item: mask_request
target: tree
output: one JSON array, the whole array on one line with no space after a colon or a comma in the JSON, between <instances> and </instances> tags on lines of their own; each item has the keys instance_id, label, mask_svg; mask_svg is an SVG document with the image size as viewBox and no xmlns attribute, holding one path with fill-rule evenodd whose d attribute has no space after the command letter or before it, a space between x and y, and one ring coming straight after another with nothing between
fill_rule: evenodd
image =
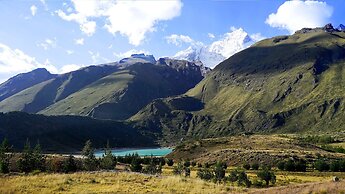
<instances>
[{"instance_id":1,"label":"tree","mask_svg":"<svg viewBox=\"0 0 345 194\"><path fill-rule=\"evenodd\" d=\"M218 161L215 165L214 168L214 176L215 174L214 178L216 182L220 182L221 181L225 178L225 174L226 166L223 162Z\"/></svg>"},{"instance_id":2,"label":"tree","mask_svg":"<svg viewBox=\"0 0 345 194\"><path fill-rule=\"evenodd\" d=\"M148 165L144 167L143 172L149 174L161 174L162 172L162 168L161 164L157 165L156 164L153 159L153 156L151 156L151 159Z\"/></svg>"},{"instance_id":3,"label":"tree","mask_svg":"<svg viewBox=\"0 0 345 194\"><path fill-rule=\"evenodd\" d=\"M175 175L182 175L184 168L183 164L180 162L174 167L173 172Z\"/></svg>"},{"instance_id":4,"label":"tree","mask_svg":"<svg viewBox=\"0 0 345 194\"><path fill-rule=\"evenodd\" d=\"M191 164L189 160L185 160L187 161L184 161L184 167L190 167L190 163Z\"/></svg>"},{"instance_id":5,"label":"tree","mask_svg":"<svg viewBox=\"0 0 345 194\"><path fill-rule=\"evenodd\" d=\"M243 168L247 170L249 170L251 166L250 165L249 163L245 163L244 165L243 163Z\"/></svg>"},{"instance_id":6,"label":"tree","mask_svg":"<svg viewBox=\"0 0 345 194\"><path fill-rule=\"evenodd\" d=\"M283 161L279 161L281 162L278 162L277 166L279 170L283 170L281 171L285 170L285 162Z\"/></svg>"},{"instance_id":7,"label":"tree","mask_svg":"<svg viewBox=\"0 0 345 194\"><path fill-rule=\"evenodd\" d=\"M200 169L197 171L197 177L201 178L199 179L207 180L211 180L214 176L213 172L208 168L205 167Z\"/></svg>"},{"instance_id":8,"label":"tree","mask_svg":"<svg viewBox=\"0 0 345 194\"><path fill-rule=\"evenodd\" d=\"M239 186L243 186L250 187L251 185L252 184L247 175L244 171L239 171L241 172L238 172L237 178L237 182Z\"/></svg>"},{"instance_id":9,"label":"tree","mask_svg":"<svg viewBox=\"0 0 345 194\"><path fill-rule=\"evenodd\" d=\"M97 166L97 161L95 156L94 153L94 148L92 146L92 142L89 140L87 140L84 147L82 151L82 154L84 158L84 166L85 170L90 171L96 170L98 165Z\"/></svg>"},{"instance_id":10,"label":"tree","mask_svg":"<svg viewBox=\"0 0 345 194\"><path fill-rule=\"evenodd\" d=\"M141 161L139 156L137 153L132 155L132 160L130 166L131 171L134 172L141 172L142 168Z\"/></svg>"},{"instance_id":11,"label":"tree","mask_svg":"<svg viewBox=\"0 0 345 194\"><path fill-rule=\"evenodd\" d=\"M314 164L315 169L322 172L323 171L328 171L329 169L329 165L326 161L322 160L317 160Z\"/></svg>"},{"instance_id":12,"label":"tree","mask_svg":"<svg viewBox=\"0 0 345 194\"><path fill-rule=\"evenodd\" d=\"M102 169L111 170L115 168L116 164L116 157L113 155L109 145L109 141L108 140L104 155L103 156L101 159L101 161L100 165Z\"/></svg>"},{"instance_id":13,"label":"tree","mask_svg":"<svg viewBox=\"0 0 345 194\"><path fill-rule=\"evenodd\" d=\"M253 163L251 166L252 169L254 170L258 170L259 168L259 164L257 163Z\"/></svg>"},{"instance_id":14,"label":"tree","mask_svg":"<svg viewBox=\"0 0 345 194\"><path fill-rule=\"evenodd\" d=\"M10 164L10 160L13 155L12 145L11 147L9 144L7 138L5 138L2 142L0 146L0 173L9 173L10 169L9 168Z\"/></svg>"},{"instance_id":15,"label":"tree","mask_svg":"<svg viewBox=\"0 0 345 194\"><path fill-rule=\"evenodd\" d=\"M267 187L268 187L270 182L273 184L275 184L276 180L276 177L274 173L266 168L264 168L264 169L257 173L257 177L264 181L265 181Z\"/></svg>"},{"instance_id":16,"label":"tree","mask_svg":"<svg viewBox=\"0 0 345 194\"><path fill-rule=\"evenodd\" d=\"M41 147L39 142L38 141L32 153L32 160L33 170L37 170L44 171L45 169L45 157L42 153Z\"/></svg>"},{"instance_id":17,"label":"tree","mask_svg":"<svg viewBox=\"0 0 345 194\"><path fill-rule=\"evenodd\" d=\"M332 161L330 165L330 171L335 172L339 172L341 168L341 163L339 161L335 160L336 161Z\"/></svg>"},{"instance_id":18,"label":"tree","mask_svg":"<svg viewBox=\"0 0 345 194\"><path fill-rule=\"evenodd\" d=\"M168 166L173 166L174 162L173 159L167 159L167 162Z\"/></svg>"},{"instance_id":19,"label":"tree","mask_svg":"<svg viewBox=\"0 0 345 194\"><path fill-rule=\"evenodd\" d=\"M285 161L284 168L287 172L288 171L295 171L295 165L294 161L290 159L290 161L289 159L286 163Z\"/></svg>"},{"instance_id":20,"label":"tree","mask_svg":"<svg viewBox=\"0 0 345 194\"><path fill-rule=\"evenodd\" d=\"M18 161L18 167L21 172L28 173L32 171L34 167L33 166L33 152L32 152L30 143L28 139L27 138L26 144L25 142L24 148L22 152Z\"/></svg>"},{"instance_id":21,"label":"tree","mask_svg":"<svg viewBox=\"0 0 345 194\"><path fill-rule=\"evenodd\" d=\"M77 171L77 166L74 156L70 155L69 156L69 157L63 161L63 171L64 173L75 172Z\"/></svg>"}]
</instances>

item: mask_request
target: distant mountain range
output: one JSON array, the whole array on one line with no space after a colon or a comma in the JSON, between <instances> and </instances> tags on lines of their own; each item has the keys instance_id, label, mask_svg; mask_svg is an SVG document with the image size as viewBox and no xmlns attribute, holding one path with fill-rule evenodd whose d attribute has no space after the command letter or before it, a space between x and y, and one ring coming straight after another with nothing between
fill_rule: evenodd
<instances>
[{"instance_id":1,"label":"distant mountain range","mask_svg":"<svg viewBox=\"0 0 345 194\"><path fill-rule=\"evenodd\" d=\"M234 29L232 32L225 34L223 38L210 44L210 45L206 46L200 43L189 47L185 50L179 52L175 54L172 58L176 59L192 61L197 63L201 63L208 67L214 67L226 59L230 57L236 53L242 50L247 48L261 39L257 37L251 36L241 28L237 29Z\"/></svg>"},{"instance_id":2,"label":"distant mountain range","mask_svg":"<svg viewBox=\"0 0 345 194\"><path fill-rule=\"evenodd\" d=\"M60 75L52 75L44 69L35 70L29 73L16 76L0 86L0 91L12 91L4 93L4 97L0 103L0 112L20 111L50 115L75 115L90 116L95 118L106 119L124 120L130 117L154 99L159 98L182 94L193 87L203 78L205 71L205 67L196 64L188 61L163 58L156 61L152 55L134 54L132 56L113 63L87 67L68 73Z\"/></svg>"}]
</instances>

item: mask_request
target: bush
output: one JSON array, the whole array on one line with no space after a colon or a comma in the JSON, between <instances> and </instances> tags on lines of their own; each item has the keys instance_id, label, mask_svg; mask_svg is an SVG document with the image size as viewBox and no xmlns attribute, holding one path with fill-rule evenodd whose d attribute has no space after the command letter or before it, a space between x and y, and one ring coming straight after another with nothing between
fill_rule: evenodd
<instances>
[{"instance_id":1,"label":"bush","mask_svg":"<svg viewBox=\"0 0 345 194\"><path fill-rule=\"evenodd\" d=\"M249 163L245 163L244 165L243 163L243 168L247 170L249 170L251 166L250 165Z\"/></svg>"},{"instance_id":2,"label":"bush","mask_svg":"<svg viewBox=\"0 0 345 194\"><path fill-rule=\"evenodd\" d=\"M115 168L116 164L116 157L112 154L109 144L109 142L108 142L106 147L105 152L103 156L100 160L100 165L102 169L111 170L113 170Z\"/></svg>"},{"instance_id":3,"label":"bush","mask_svg":"<svg viewBox=\"0 0 345 194\"><path fill-rule=\"evenodd\" d=\"M176 175L182 175L183 171L183 167L184 168L181 162L180 162L177 164L178 165L173 168L173 173Z\"/></svg>"},{"instance_id":4,"label":"bush","mask_svg":"<svg viewBox=\"0 0 345 194\"><path fill-rule=\"evenodd\" d=\"M285 171L285 162L284 161L280 161L279 163L278 161L277 167L278 169L283 171L284 169Z\"/></svg>"},{"instance_id":5,"label":"bush","mask_svg":"<svg viewBox=\"0 0 345 194\"><path fill-rule=\"evenodd\" d=\"M218 161L214 167L214 176L215 182L219 182L223 180L224 180L225 176L225 173L226 167L225 163L221 162Z\"/></svg>"},{"instance_id":6,"label":"bush","mask_svg":"<svg viewBox=\"0 0 345 194\"><path fill-rule=\"evenodd\" d=\"M265 181L267 187L268 187L270 182L273 184L275 184L276 180L276 178L275 174L271 171L268 169L266 168L261 171L257 173L257 177L264 181Z\"/></svg>"},{"instance_id":7,"label":"bush","mask_svg":"<svg viewBox=\"0 0 345 194\"><path fill-rule=\"evenodd\" d=\"M203 168L198 170L197 173L197 177L199 177L201 179L205 180L209 180L213 179L214 175L212 171L208 168L204 168L206 167Z\"/></svg>"},{"instance_id":8,"label":"bush","mask_svg":"<svg viewBox=\"0 0 345 194\"><path fill-rule=\"evenodd\" d=\"M139 157L139 155L137 158L133 158L133 159L130 165L130 170L133 172L141 172L142 168L141 161Z\"/></svg>"},{"instance_id":9,"label":"bush","mask_svg":"<svg viewBox=\"0 0 345 194\"><path fill-rule=\"evenodd\" d=\"M329 166L329 165L326 161L322 160L317 160L314 164L315 169L321 172L324 171L328 171L330 167Z\"/></svg>"},{"instance_id":10,"label":"bush","mask_svg":"<svg viewBox=\"0 0 345 194\"><path fill-rule=\"evenodd\" d=\"M238 171L236 170L232 170L228 176L228 180L231 182L236 182L238 179Z\"/></svg>"},{"instance_id":11,"label":"bush","mask_svg":"<svg viewBox=\"0 0 345 194\"><path fill-rule=\"evenodd\" d=\"M194 161L192 161L191 164L192 167L195 167L196 166L196 162Z\"/></svg>"},{"instance_id":12,"label":"bush","mask_svg":"<svg viewBox=\"0 0 345 194\"><path fill-rule=\"evenodd\" d=\"M168 159L167 162L168 167L169 166L173 166L174 162L173 159Z\"/></svg>"},{"instance_id":13,"label":"bush","mask_svg":"<svg viewBox=\"0 0 345 194\"><path fill-rule=\"evenodd\" d=\"M244 171L239 171L241 172L238 172L237 178L237 182L239 186L245 186L249 188L251 185L252 184L247 175Z\"/></svg>"},{"instance_id":14,"label":"bush","mask_svg":"<svg viewBox=\"0 0 345 194\"><path fill-rule=\"evenodd\" d=\"M92 146L92 142L89 140L87 141L86 141L85 145L82 151L82 154L84 158L83 163L84 161L84 169L88 171L93 171L97 169L98 167L98 163L94 154L94 150Z\"/></svg>"},{"instance_id":15,"label":"bush","mask_svg":"<svg viewBox=\"0 0 345 194\"><path fill-rule=\"evenodd\" d=\"M74 156L70 155L69 157L64 160L62 164L62 168L64 173L75 172L78 170L77 164L75 160Z\"/></svg>"},{"instance_id":16,"label":"bush","mask_svg":"<svg viewBox=\"0 0 345 194\"><path fill-rule=\"evenodd\" d=\"M184 167L190 167L190 163L191 164L189 160L185 160L187 161L184 161Z\"/></svg>"},{"instance_id":17,"label":"bush","mask_svg":"<svg viewBox=\"0 0 345 194\"><path fill-rule=\"evenodd\" d=\"M259 164L257 163L253 163L251 166L252 169L254 170L258 170L259 168Z\"/></svg>"},{"instance_id":18,"label":"bush","mask_svg":"<svg viewBox=\"0 0 345 194\"><path fill-rule=\"evenodd\" d=\"M6 138L2 141L2 142L0 146L0 173L9 173L10 171L9 166L10 168L10 159L12 158L13 154L9 152L13 152L12 148L9 144Z\"/></svg>"},{"instance_id":19,"label":"bush","mask_svg":"<svg viewBox=\"0 0 345 194\"><path fill-rule=\"evenodd\" d=\"M143 170L144 173L151 174L161 174L162 172L162 168L161 164L157 165L155 163L152 158L151 161L149 164L150 165L145 166Z\"/></svg>"}]
</instances>

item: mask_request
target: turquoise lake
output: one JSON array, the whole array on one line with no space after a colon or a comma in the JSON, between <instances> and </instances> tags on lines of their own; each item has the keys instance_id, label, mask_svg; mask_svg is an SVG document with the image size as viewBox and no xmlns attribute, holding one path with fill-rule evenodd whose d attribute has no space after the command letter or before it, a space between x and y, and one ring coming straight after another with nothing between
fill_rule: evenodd
<instances>
[{"instance_id":1,"label":"turquoise lake","mask_svg":"<svg viewBox=\"0 0 345 194\"><path fill-rule=\"evenodd\" d=\"M137 153L140 156L164 156L172 152L172 149L170 148L149 148L147 149L114 149L112 150L112 154L116 156L125 156L125 155ZM102 156L104 153L103 149L95 152L95 156L98 157L102 157Z\"/></svg>"}]
</instances>

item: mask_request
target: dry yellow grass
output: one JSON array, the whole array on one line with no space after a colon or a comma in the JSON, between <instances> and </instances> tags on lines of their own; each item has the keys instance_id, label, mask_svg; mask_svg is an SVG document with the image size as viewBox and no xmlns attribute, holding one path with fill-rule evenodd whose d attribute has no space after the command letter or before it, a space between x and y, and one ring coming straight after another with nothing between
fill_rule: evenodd
<instances>
[{"instance_id":1,"label":"dry yellow grass","mask_svg":"<svg viewBox=\"0 0 345 194\"><path fill-rule=\"evenodd\" d=\"M98 172L94 173L57 174L43 174L24 176L25 175L7 176L2 176L0 179L0 193L223 193L240 192L242 188L233 188L229 186L215 184L210 182L206 182L199 179L188 178L184 178L176 176L152 176L141 174L122 172L117 173L113 172Z\"/></svg>"},{"instance_id":2,"label":"dry yellow grass","mask_svg":"<svg viewBox=\"0 0 345 194\"><path fill-rule=\"evenodd\" d=\"M296 185L292 185L280 187L276 187L265 189L254 189L249 192L249 193L254 194L275 194L279 193L286 194L344 194L345 192L345 181L336 182L324 181L326 182L308 183L300 184Z\"/></svg>"}]
</instances>

